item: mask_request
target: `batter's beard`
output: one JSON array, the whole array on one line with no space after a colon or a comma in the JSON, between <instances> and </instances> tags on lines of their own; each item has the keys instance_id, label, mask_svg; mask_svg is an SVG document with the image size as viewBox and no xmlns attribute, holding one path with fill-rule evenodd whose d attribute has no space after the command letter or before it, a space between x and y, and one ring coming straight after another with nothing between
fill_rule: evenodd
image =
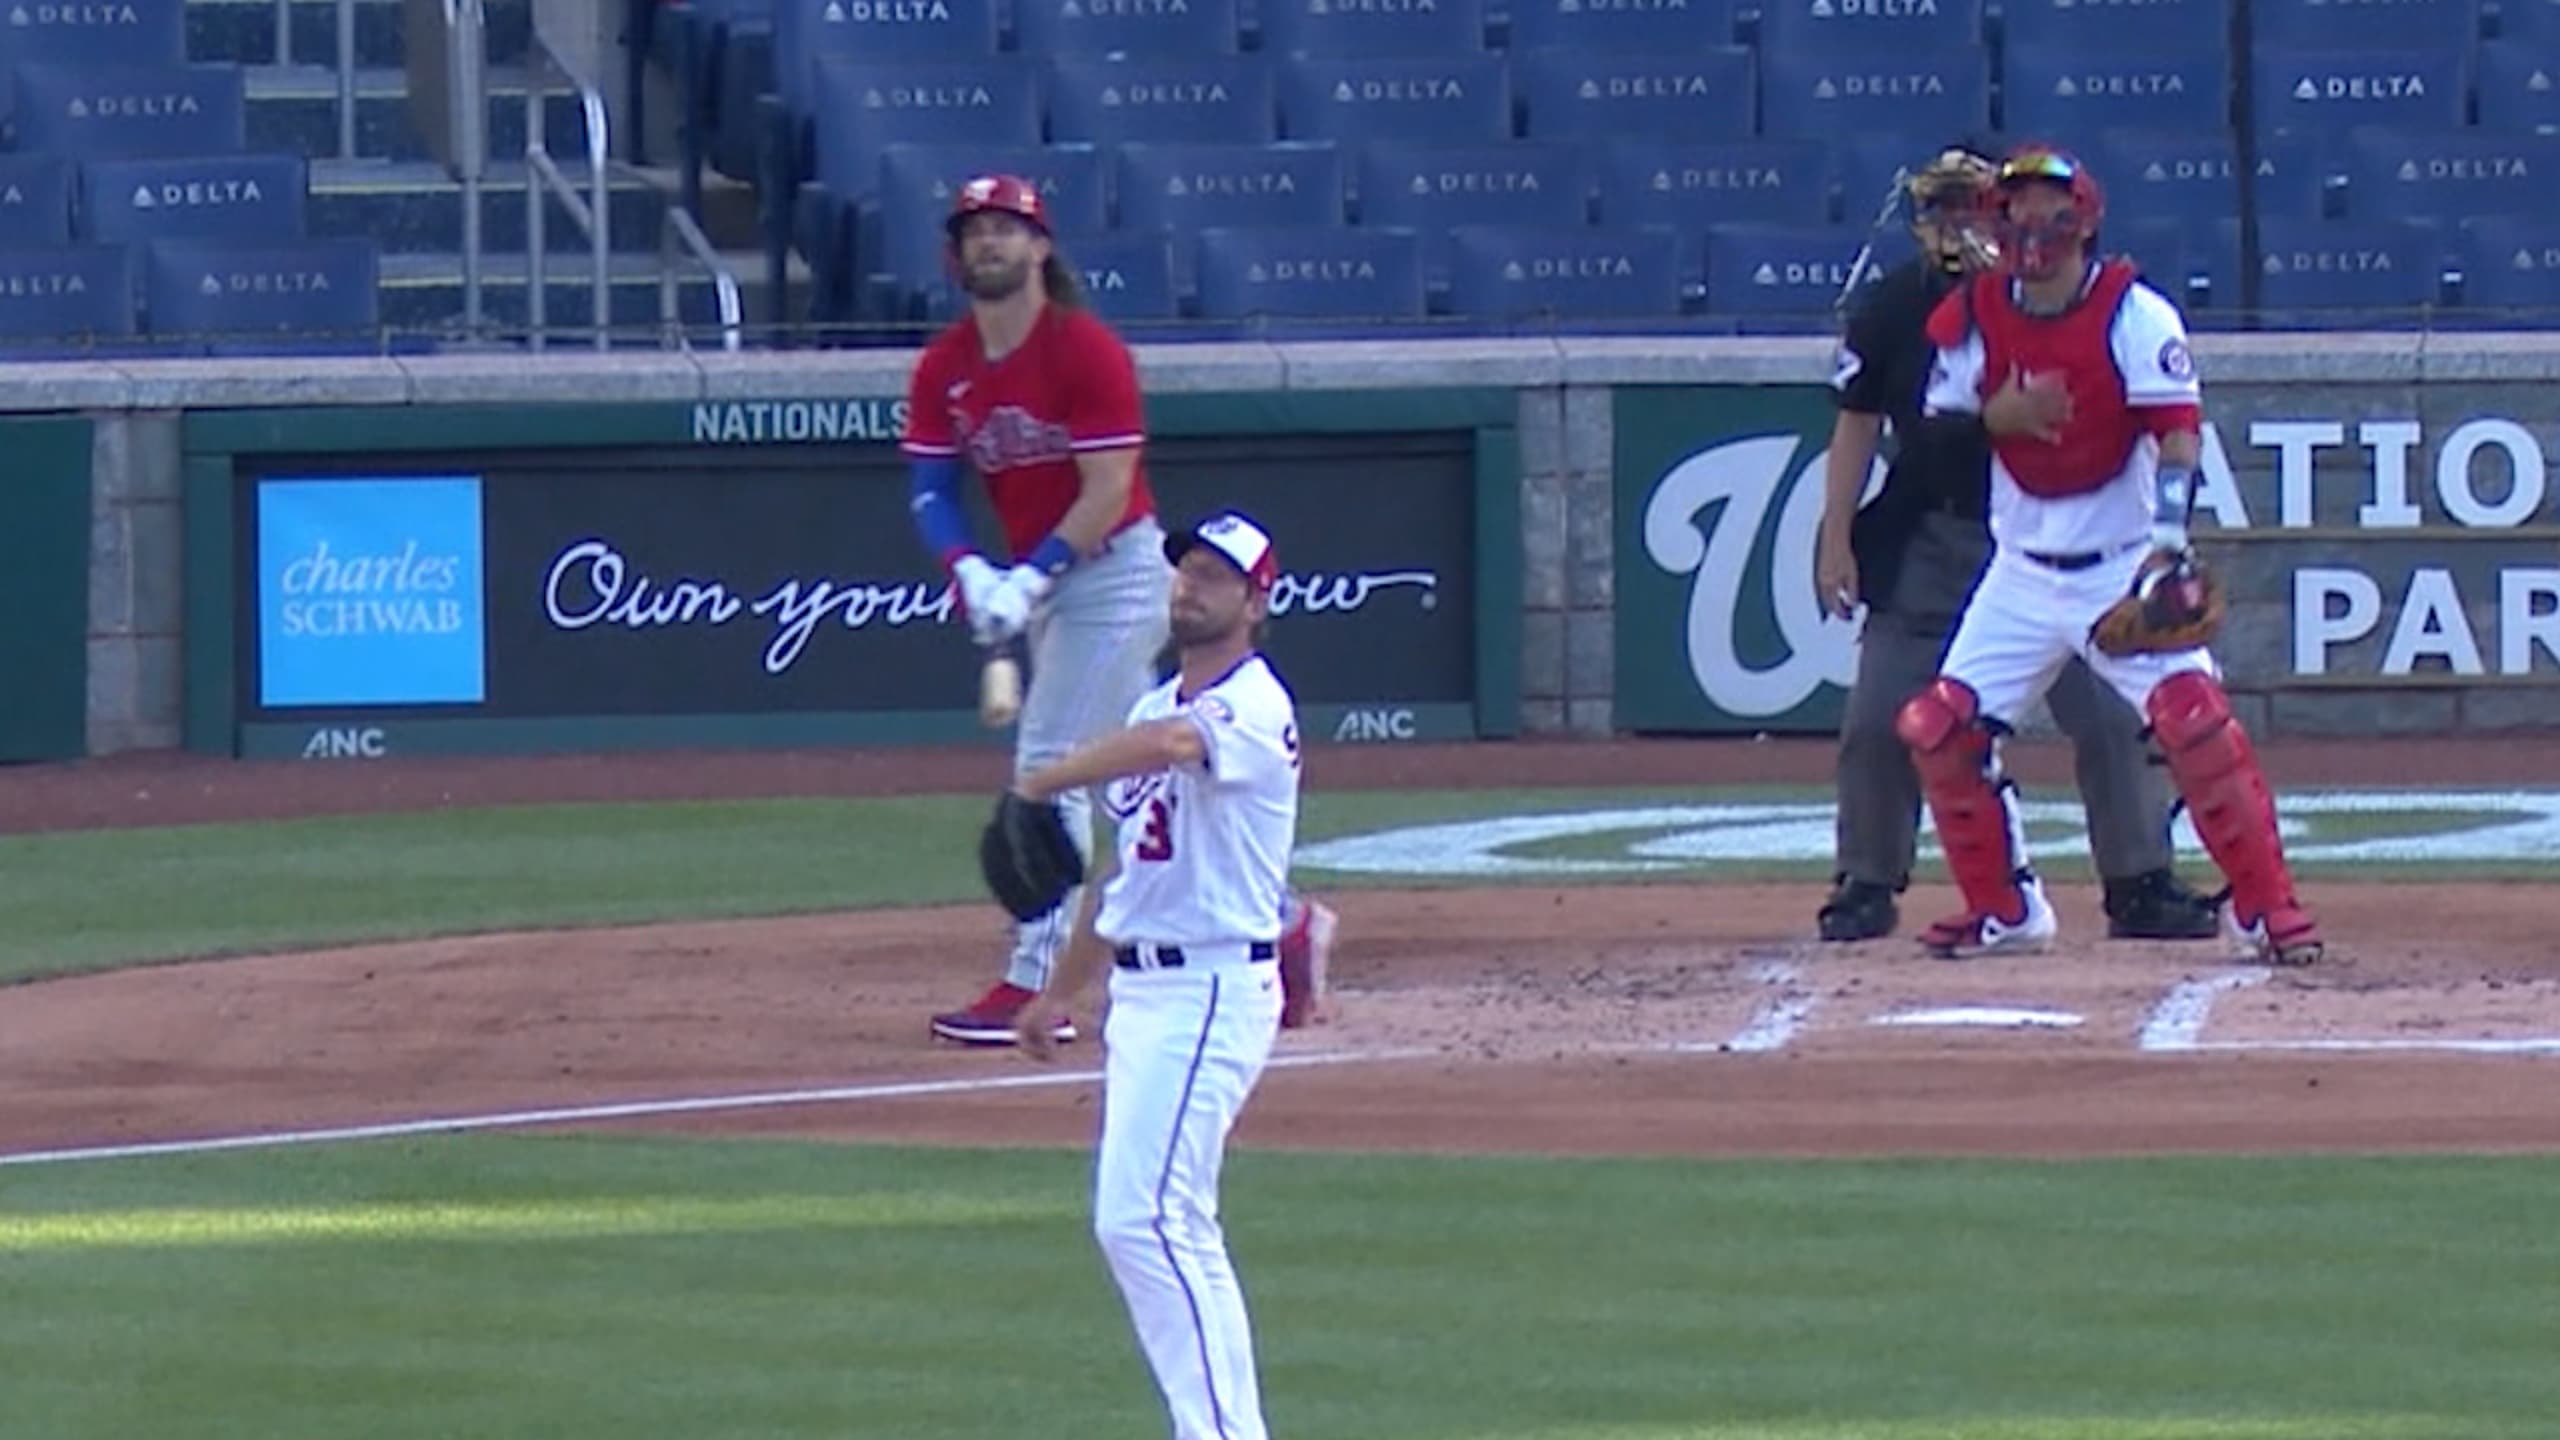
<instances>
[{"instance_id":1,"label":"batter's beard","mask_svg":"<svg viewBox=\"0 0 2560 1440\"><path fill-rule=\"evenodd\" d=\"M973 299L992 302L1009 298L1027 287L1034 263L1027 260L991 267L971 266L965 271L964 284Z\"/></svg>"}]
</instances>

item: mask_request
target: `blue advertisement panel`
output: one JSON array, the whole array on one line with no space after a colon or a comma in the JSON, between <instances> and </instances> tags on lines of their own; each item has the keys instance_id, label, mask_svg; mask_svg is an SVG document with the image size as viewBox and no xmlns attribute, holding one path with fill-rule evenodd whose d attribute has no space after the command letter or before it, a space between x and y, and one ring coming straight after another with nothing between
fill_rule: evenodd
<instances>
[{"instance_id":1,"label":"blue advertisement panel","mask_svg":"<svg viewBox=\"0 0 2560 1440\"><path fill-rule=\"evenodd\" d=\"M259 479L256 490L258 700L263 707L477 704L485 700L486 666L482 485L478 476L406 476L377 478Z\"/></svg>"}]
</instances>

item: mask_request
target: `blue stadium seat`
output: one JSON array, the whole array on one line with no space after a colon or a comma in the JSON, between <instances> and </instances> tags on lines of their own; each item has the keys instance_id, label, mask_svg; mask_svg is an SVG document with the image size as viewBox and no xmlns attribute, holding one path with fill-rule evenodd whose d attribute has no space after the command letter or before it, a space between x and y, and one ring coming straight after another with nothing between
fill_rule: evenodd
<instances>
[{"instance_id":1,"label":"blue stadium seat","mask_svg":"<svg viewBox=\"0 0 2560 1440\"><path fill-rule=\"evenodd\" d=\"M0 27L0 71L16 65L50 64L172 67L186 63L186 0L115 0L111 3L31 3L15 0Z\"/></svg>"},{"instance_id":2,"label":"blue stadium seat","mask_svg":"<svg viewBox=\"0 0 2560 1440\"><path fill-rule=\"evenodd\" d=\"M1205 319L1241 319L1254 317L1413 320L1425 315L1425 296L1418 241L1409 231L1333 229L1219 229L1204 230L1198 237L1199 310Z\"/></svg>"},{"instance_id":3,"label":"blue stadium seat","mask_svg":"<svg viewBox=\"0 0 2560 1440\"><path fill-rule=\"evenodd\" d=\"M2514 215L2560 215L2560 137L2463 131L2420 131L2368 128L2351 132L2347 144L2347 214L2358 219L2423 218L2454 220L2469 216Z\"/></svg>"},{"instance_id":4,"label":"blue stadium seat","mask_svg":"<svg viewBox=\"0 0 2560 1440\"><path fill-rule=\"evenodd\" d=\"M2109 129L2126 128L2166 132L2226 133L2232 120L2231 85L2227 50L2218 47L2168 56L2109 46L2086 49L2012 46L2003 66L2003 129L2017 135L2080 136Z\"/></svg>"},{"instance_id":5,"label":"blue stadium seat","mask_svg":"<svg viewBox=\"0 0 2560 1440\"><path fill-rule=\"evenodd\" d=\"M162 239L285 240L303 235L308 168L302 156L281 154L238 154L192 158L90 161L81 166L82 239L127 245Z\"/></svg>"},{"instance_id":6,"label":"blue stadium seat","mask_svg":"<svg viewBox=\"0 0 2560 1440\"><path fill-rule=\"evenodd\" d=\"M1206 54L1197 56L1114 59L1083 57L1057 60L1051 68L1048 104L1049 133L1054 140L1114 144L1136 141L1203 143L1262 143L1277 138L1276 88L1271 63L1263 57Z\"/></svg>"},{"instance_id":7,"label":"blue stadium seat","mask_svg":"<svg viewBox=\"0 0 2560 1440\"><path fill-rule=\"evenodd\" d=\"M1485 20L1482 0L1438 0L1424 6L1398 7L1329 4L1327 0L1263 0L1259 7L1261 50L1274 54L1344 58L1461 56L1484 50Z\"/></svg>"},{"instance_id":8,"label":"blue stadium seat","mask_svg":"<svg viewBox=\"0 0 2560 1440\"><path fill-rule=\"evenodd\" d=\"M2510 132L2560 133L2560 40L2530 43L2511 39L2484 44L2480 49L2478 83L2481 128Z\"/></svg>"},{"instance_id":9,"label":"blue stadium seat","mask_svg":"<svg viewBox=\"0 0 2560 1440\"><path fill-rule=\"evenodd\" d=\"M72 200L73 163L57 156L0 154L0 248L42 247L70 243Z\"/></svg>"},{"instance_id":10,"label":"blue stadium seat","mask_svg":"<svg viewBox=\"0 0 2560 1440\"><path fill-rule=\"evenodd\" d=\"M1096 313L1116 324L1177 318L1179 311L1171 233L1163 230L1123 230L1112 232L1061 233L1057 249L1083 279L1088 301Z\"/></svg>"},{"instance_id":11,"label":"blue stadium seat","mask_svg":"<svg viewBox=\"0 0 2560 1440\"><path fill-rule=\"evenodd\" d=\"M2170 134L2142 131L2109 131L2088 156L2108 194L2110 212L2118 216L2200 221L2236 218L2241 212L2237 148L2231 135ZM2253 181L2255 208L2260 215L2309 220L2323 214L2323 175L2319 143L2314 137L2273 136L2258 142Z\"/></svg>"},{"instance_id":12,"label":"blue stadium seat","mask_svg":"<svg viewBox=\"0 0 2560 1440\"><path fill-rule=\"evenodd\" d=\"M1511 319L1537 315L1565 317L1668 317L1678 314L1681 296L1673 236L1668 231L1557 226L1465 226L1452 232L1451 311L1473 317Z\"/></svg>"},{"instance_id":13,"label":"blue stadium seat","mask_svg":"<svg viewBox=\"0 0 2560 1440\"><path fill-rule=\"evenodd\" d=\"M959 60L993 55L998 47L998 17L994 0L937 0L932 4L900 4L893 0L777 0L773 18L776 85L788 109L805 115L817 101L816 67L832 56L875 65L906 61Z\"/></svg>"},{"instance_id":14,"label":"blue stadium seat","mask_svg":"<svg viewBox=\"0 0 2560 1440\"><path fill-rule=\"evenodd\" d=\"M1516 63L1516 82L1527 111L1525 134L1544 139L1603 139L1615 136L1673 136L1697 140L1748 139L1756 132L1753 53L1735 45L1644 55L1551 50L1522 55Z\"/></svg>"},{"instance_id":15,"label":"blue stadium seat","mask_svg":"<svg viewBox=\"0 0 2560 1440\"><path fill-rule=\"evenodd\" d=\"M1764 56L1887 56L1905 59L1918 55L1970 51L1982 46L1984 36L1982 0L1946 0L1932 4L1878 4L1871 0L1764 0L1757 39Z\"/></svg>"},{"instance_id":16,"label":"blue stadium seat","mask_svg":"<svg viewBox=\"0 0 2560 1440\"><path fill-rule=\"evenodd\" d=\"M2411 222L2294 222L2267 220L2259 225L2259 309L2278 322L2342 326L2439 303L2443 268L2440 235L2434 227Z\"/></svg>"},{"instance_id":17,"label":"blue stadium seat","mask_svg":"<svg viewBox=\"0 0 2560 1440\"><path fill-rule=\"evenodd\" d=\"M2107 226L2102 237L2102 249L2129 258L2139 267L2146 282L2182 306L2187 302L2193 265L2188 256L2189 227L2175 219L2143 219L2124 224Z\"/></svg>"},{"instance_id":18,"label":"blue stadium seat","mask_svg":"<svg viewBox=\"0 0 2560 1440\"><path fill-rule=\"evenodd\" d=\"M0 358L49 358L80 353L99 341L134 336L137 326L132 253L122 247L97 247L0 250Z\"/></svg>"},{"instance_id":19,"label":"blue stadium seat","mask_svg":"<svg viewBox=\"0 0 2560 1440\"><path fill-rule=\"evenodd\" d=\"M353 342L378 328L378 252L370 238L334 237L277 242L239 243L162 240L149 245L144 288L148 329L157 336L215 339L231 345L328 336Z\"/></svg>"},{"instance_id":20,"label":"blue stadium seat","mask_svg":"<svg viewBox=\"0 0 2560 1440\"><path fill-rule=\"evenodd\" d=\"M1888 129L1882 132L1849 134L1833 143L1835 175L1840 196L1839 219L1863 227L1872 223L1889 195L1900 195L1900 187L1909 174L1926 165L1954 135ZM2004 149L1996 136L1977 132L1971 138L1995 156Z\"/></svg>"},{"instance_id":21,"label":"blue stadium seat","mask_svg":"<svg viewBox=\"0 0 2560 1440\"><path fill-rule=\"evenodd\" d=\"M1830 220L1831 156L1828 148L1814 141L1679 141L1631 139L1609 142L1602 154L1598 219L1611 226L1660 225L1697 234L1715 223L1821 224Z\"/></svg>"},{"instance_id":22,"label":"blue stadium seat","mask_svg":"<svg viewBox=\"0 0 2560 1440\"><path fill-rule=\"evenodd\" d=\"M1687 5L1597 5L1578 0L1511 0L1508 48L1515 53L1554 48L1602 53L1677 54L1734 44L1738 38L1735 0L1699 0Z\"/></svg>"},{"instance_id":23,"label":"blue stadium seat","mask_svg":"<svg viewBox=\"0 0 2560 1440\"><path fill-rule=\"evenodd\" d=\"M1416 230L1422 237L1422 257L1428 289L1436 294L1445 290L1451 262L1451 227L1466 225L1525 225L1568 226L1587 223L1593 182L1591 157L1584 147L1533 141L1471 146L1410 145L1382 141L1363 147L1356 170L1355 201L1361 226Z\"/></svg>"},{"instance_id":24,"label":"blue stadium seat","mask_svg":"<svg viewBox=\"0 0 2560 1440\"><path fill-rule=\"evenodd\" d=\"M2235 217L2218 220L2191 220L2185 223L2185 253L2191 275L2207 287L2190 314L2191 323L2204 327L2223 327L2240 322L2250 268L2244 251L2241 219Z\"/></svg>"},{"instance_id":25,"label":"blue stadium seat","mask_svg":"<svg viewBox=\"0 0 2560 1440\"><path fill-rule=\"evenodd\" d=\"M1361 142L1375 135L1393 135L1400 140L1457 143L1506 139L1511 133L1511 98L1503 58L1481 55L1448 59L1384 58L1366 59L1301 58L1284 61L1282 96L1283 135L1289 139Z\"/></svg>"},{"instance_id":26,"label":"blue stadium seat","mask_svg":"<svg viewBox=\"0 0 2560 1440\"><path fill-rule=\"evenodd\" d=\"M1116 187L1120 225L1132 229L1165 229L1185 233L1208 228L1288 228L1339 225L1344 222L1344 164L1338 148L1329 142L1285 142L1266 146L1189 144L1134 144L1121 147L1117 154Z\"/></svg>"},{"instance_id":27,"label":"blue stadium seat","mask_svg":"<svg viewBox=\"0 0 2560 1440\"><path fill-rule=\"evenodd\" d=\"M1073 0L1018 0L1015 9L1016 48L1030 54L1060 57L1193 57L1234 54L1238 47L1238 7L1234 0L1185 0L1181 5L1092 5Z\"/></svg>"},{"instance_id":28,"label":"blue stadium seat","mask_svg":"<svg viewBox=\"0 0 2560 1440\"><path fill-rule=\"evenodd\" d=\"M2202 50L2229 53L2232 0L2159 0L2145 4L2089 4L2074 0L2005 0L2001 22L2005 45L2012 51L2024 47L2066 47L2091 55L2124 53L2181 54Z\"/></svg>"},{"instance_id":29,"label":"blue stadium seat","mask_svg":"<svg viewBox=\"0 0 2560 1440\"><path fill-rule=\"evenodd\" d=\"M1932 147L1947 137L1985 128L1990 114L1989 58L1979 50L1917 50L1887 57L1769 51L1761 56L1762 133L1770 137L1827 139L1859 133L1917 137L1921 146Z\"/></svg>"},{"instance_id":30,"label":"blue stadium seat","mask_svg":"<svg viewBox=\"0 0 2560 1440\"><path fill-rule=\"evenodd\" d=\"M2361 124L2437 128L2464 124L2469 52L2411 49L2396 51L2315 51L2259 49L2253 64L2253 123L2258 134L2287 131L2334 135Z\"/></svg>"},{"instance_id":31,"label":"blue stadium seat","mask_svg":"<svg viewBox=\"0 0 2560 1440\"><path fill-rule=\"evenodd\" d=\"M1718 225L1706 235L1706 305L1711 312L1724 316L1790 319L1818 329L1830 324L1836 302L1855 276L1858 287L1871 283L1910 252L1907 233L1896 230L1879 239L1903 238L1898 251L1879 249L1860 270L1851 268L1868 233L1864 224L1815 226Z\"/></svg>"},{"instance_id":32,"label":"blue stadium seat","mask_svg":"<svg viewBox=\"0 0 2560 1440\"><path fill-rule=\"evenodd\" d=\"M230 65L76 67L50 64L17 67L16 148L88 159L212 154L244 148L246 133L244 81L240 66Z\"/></svg>"},{"instance_id":33,"label":"blue stadium seat","mask_svg":"<svg viewBox=\"0 0 2560 1440\"><path fill-rule=\"evenodd\" d=\"M2560 47L2560 0L2498 0L2498 36L2501 41L2532 41L2544 47L2543 53L2549 55L2552 47Z\"/></svg>"},{"instance_id":34,"label":"blue stadium seat","mask_svg":"<svg viewBox=\"0 0 2560 1440\"><path fill-rule=\"evenodd\" d=\"M2340 4L2330 0L2250 0L2252 40L2257 47L2351 50L2470 50L2481 35L2479 0L2401 0L2388 4Z\"/></svg>"},{"instance_id":35,"label":"blue stadium seat","mask_svg":"<svg viewBox=\"0 0 2560 1440\"><path fill-rule=\"evenodd\" d=\"M944 274L947 245L944 222L960 185L977 172L994 171L1020 175L1038 185L1056 234L1097 232L1106 228L1108 210L1105 167L1100 151L1088 145L896 145L882 149L876 189L860 210L857 253L861 282L870 301L899 307Z\"/></svg>"},{"instance_id":36,"label":"blue stadium seat","mask_svg":"<svg viewBox=\"0 0 2560 1440\"><path fill-rule=\"evenodd\" d=\"M2560 313L2560 221L2493 216L2471 221L2461 228L2456 253L2463 278L2462 297L2465 308L2538 311L2535 328L2548 328Z\"/></svg>"}]
</instances>

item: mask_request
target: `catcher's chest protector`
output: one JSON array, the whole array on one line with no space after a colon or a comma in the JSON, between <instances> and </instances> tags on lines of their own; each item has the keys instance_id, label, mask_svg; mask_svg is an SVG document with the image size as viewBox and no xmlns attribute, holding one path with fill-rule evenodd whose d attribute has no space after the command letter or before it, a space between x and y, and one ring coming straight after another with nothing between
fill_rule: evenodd
<instances>
[{"instance_id":1,"label":"catcher's chest protector","mask_svg":"<svg viewBox=\"0 0 2560 1440\"><path fill-rule=\"evenodd\" d=\"M2021 435L1992 437L1993 450L2020 488L2038 497L2055 498L2093 491L2118 476L2143 433L2113 354L2111 333L2116 316L2137 277L2133 267L2119 260L2103 264L2090 294L2062 316L2028 316L2012 303L2007 278L1996 275L1975 276L1967 285L1973 320L1984 345L1983 397L1995 393L2013 369L2028 374L2065 375L2074 410L2058 443Z\"/></svg>"}]
</instances>

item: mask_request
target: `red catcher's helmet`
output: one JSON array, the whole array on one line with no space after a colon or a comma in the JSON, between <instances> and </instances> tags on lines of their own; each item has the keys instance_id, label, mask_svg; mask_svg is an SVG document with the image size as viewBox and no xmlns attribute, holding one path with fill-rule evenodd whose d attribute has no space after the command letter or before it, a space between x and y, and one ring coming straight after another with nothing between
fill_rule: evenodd
<instances>
[{"instance_id":1,"label":"red catcher's helmet","mask_svg":"<svg viewBox=\"0 0 2560 1440\"><path fill-rule=\"evenodd\" d=\"M2074 244L2095 240L2104 211L2104 192L2095 178L2075 156L2056 147L2032 143L2013 151L1998 168L1990 201L2001 250L2012 271L2031 279L2049 276L2062 261L2062 252ZM2028 227L2010 219L2007 199L2024 186L2035 184L2061 186L2070 200L2067 208L2043 223Z\"/></svg>"},{"instance_id":2,"label":"red catcher's helmet","mask_svg":"<svg viewBox=\"0 0 2560 1440\"><path fill-rule=\"evenodd\" d=\"M970 216L984 212L999 212L1016 216L1045 236L1051 233L1045 206L1036 185L1022 177L998 174L973 177L959 189L946 222L946 232L956 244L962 226Z\"/></svg>"}]
</instances>

